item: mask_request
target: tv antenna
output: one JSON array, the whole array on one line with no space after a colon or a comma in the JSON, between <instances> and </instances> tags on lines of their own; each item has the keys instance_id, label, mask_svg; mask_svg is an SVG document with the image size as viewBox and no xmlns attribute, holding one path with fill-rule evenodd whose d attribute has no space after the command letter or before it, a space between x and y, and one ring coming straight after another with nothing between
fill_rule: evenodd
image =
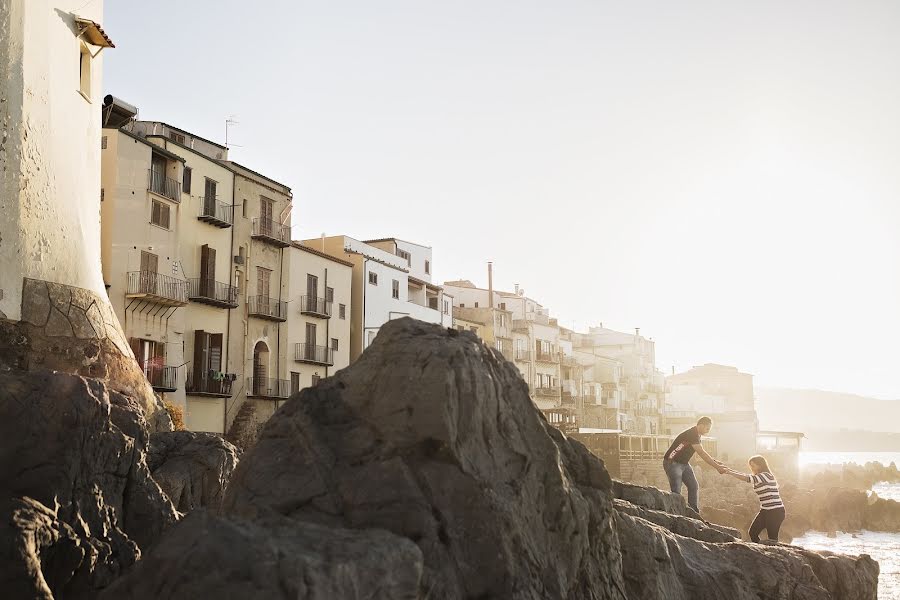
<instances>
[{"instance_id":1,"label":"tv antenna","mask_svg":"<svg viewBox=\"0 0 900 600\"><path fill-rule=\"evenodd\" d=\"M235 119L236 115L230 115L226 118L225 125L225 148L238 147L243 147L235 144L229 144L228 140L229 134L229 130L230 126L234 125L238 125L240 123Z\"/></svg>"}]
</instances>

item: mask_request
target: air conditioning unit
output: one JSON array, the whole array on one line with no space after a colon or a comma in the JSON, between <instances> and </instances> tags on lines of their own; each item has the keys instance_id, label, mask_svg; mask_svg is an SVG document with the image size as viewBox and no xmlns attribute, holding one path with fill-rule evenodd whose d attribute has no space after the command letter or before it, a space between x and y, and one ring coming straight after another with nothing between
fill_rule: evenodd
<instances>
[{"instance_id":1,"label":"air conditioning unit","mask_svg":"<svg viewBox=\"0 0 900 600\"><path fill-rule=\"evenodd\" d=\"M242 265L246 262L244 257L239 255L235 255L233 260L235 264Z\"/></svg>"}]
</instances>

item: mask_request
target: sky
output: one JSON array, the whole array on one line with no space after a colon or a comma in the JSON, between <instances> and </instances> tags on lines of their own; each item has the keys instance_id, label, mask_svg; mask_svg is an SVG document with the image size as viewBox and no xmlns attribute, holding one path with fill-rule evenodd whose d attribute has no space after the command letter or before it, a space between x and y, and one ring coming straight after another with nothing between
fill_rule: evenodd
<instances>
[{"instance_id":1,"label":"sky","mask_svg":"<svg viewBox=\"0 0 900 600\"><path fill-rule=\"evenodd\" d=\"M511 289L517 282L566 326L581 330L598 324L654 338L659 369L681 371L706 362L729 364L756 375L756 385L825 389L900 400L900 35L900 3L812 1L702 2L502 1L156 1L152 11L136 0L106 0L104 27L117 47L104 53L104 90L139 107L141 119L161 120L216 141L224 141L226 118L238 121L229 130L230 157L293 188L295 239L344 234L361 239L392 236L433 246L435 280L467 279L486 287L487 261L494 262L495 287Z\"/></svg>"}]
</instances>

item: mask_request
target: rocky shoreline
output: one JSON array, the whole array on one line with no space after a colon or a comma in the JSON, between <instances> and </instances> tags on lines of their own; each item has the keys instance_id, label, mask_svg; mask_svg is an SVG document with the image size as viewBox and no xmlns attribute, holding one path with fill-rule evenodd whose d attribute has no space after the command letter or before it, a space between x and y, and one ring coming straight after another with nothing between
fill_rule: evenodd
<instances>
[{"instance_id":1,"label":"rocky shoreline","mask_svg":"<svg viewBox=\"0 0 900 600\"><path fill-rule=\"evenodd\" d=\"M601 460L547 424L534 406L516 369L472 335L402 318L387 324L357 363L287 401L266 424L257 443L243 454L218 437L182 432L149 433L139 405L99 381L55 372L0 372L0 430L8 441L0 450L4 508L0 586L6 598L429 598L486 598L733 599L875 599L879 565L870 558L817 553L790 546L742 543L739 531L699 521L680 496L611 480Z\"/></svg>"}]
</instances>

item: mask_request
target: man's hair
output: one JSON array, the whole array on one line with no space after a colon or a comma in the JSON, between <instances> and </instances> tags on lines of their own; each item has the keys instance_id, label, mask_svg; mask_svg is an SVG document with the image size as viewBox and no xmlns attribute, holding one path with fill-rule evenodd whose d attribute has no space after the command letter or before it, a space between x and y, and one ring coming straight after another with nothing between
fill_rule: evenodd
<instances>
[{"instance_id":1,"label":"man's hair","mask_svg":"<svg viewBox=\"0 0 900 600\"><path fill-rule=\"evenodd\" d=\"M713 422L711 418L707 416L703 416L697 421L697 425L707 425L711 426Z\"/></svg>"}]
</instances>

